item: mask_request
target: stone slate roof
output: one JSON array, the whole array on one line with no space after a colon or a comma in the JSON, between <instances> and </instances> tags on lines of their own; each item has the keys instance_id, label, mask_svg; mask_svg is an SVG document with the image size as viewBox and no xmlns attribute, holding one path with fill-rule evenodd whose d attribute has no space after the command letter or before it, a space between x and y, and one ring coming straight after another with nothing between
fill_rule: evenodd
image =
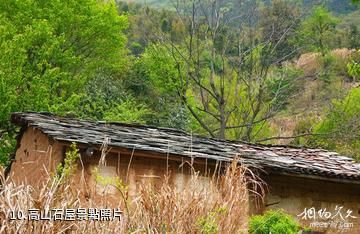
<instances>
[{"instance_id":1,"label":"stone slate roof","mask_svg":"<svg viewBox=\"0 0 360 234\"><path fill-rule=\"evenodd\" d=\"M75 142L89 145L98 146L102 144L105 138L110 139L108 146L114 148L118 147L138 151L158 153L161 155L174 155L198 158L205 158L209 160L226 161L231 161L237 154L241 159L241 163L248 166L259 168L272 173L289 174L303 176L310 176L314 178L325 179L343 179L349 182L360 182L360 165L351 158L339 155L337 153L319 149L310 149L285 146L256 145L235 141L228 141L209 138L189 134L182 131L172 129L147 126L116 123L95 122L55 116L48 113L29 113L13 113L11 117L13 123L22 126L30 126L40 130L55 140L63 142Z\"/></svg>"}]
</instances>

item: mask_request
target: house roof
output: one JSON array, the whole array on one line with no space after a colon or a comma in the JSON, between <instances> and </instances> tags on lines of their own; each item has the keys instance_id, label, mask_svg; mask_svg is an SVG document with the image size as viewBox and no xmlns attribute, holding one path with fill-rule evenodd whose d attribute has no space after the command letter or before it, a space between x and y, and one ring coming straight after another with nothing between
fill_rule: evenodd
<instances>
[{"instance_id":1,"label":"house roof","mask_svg":"<svg viewBox=\"0 0 360 234\"><path fill-rule=\"evenodd\" d=\"M231 161L237 154L240 158L240 162L247 166L261 168L268 172L293 175L298 176L309 176L313 178L324 179L341 179L347 182L360 182L360 164L356 163L353 159L331 152L321 149L298 148L287 146L258 145L235 141L228 141L203 137L191 134L178 130L166 128L118 123L100 122L87 121L70 118L59 117L48 113L28 113L13 113L11 117L12 122L20 126L33 127L42 131L42 132L55 140L68 143L73 142L90 145L97 146L101 145L106 138L109 141L108 146L114 148L124 148L137 151L154 152L160 155L173 155L221 161Z\"/></svg>"}]
</instances>

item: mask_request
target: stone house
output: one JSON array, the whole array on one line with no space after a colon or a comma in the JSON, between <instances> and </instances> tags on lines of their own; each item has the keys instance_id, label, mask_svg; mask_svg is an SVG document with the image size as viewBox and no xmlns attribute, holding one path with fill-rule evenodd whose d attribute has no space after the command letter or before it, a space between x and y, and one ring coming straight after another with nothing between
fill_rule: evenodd
<instances>
[{"instance_id":1,"label":"stone house","mask_svg":"<svg viewBox=\"0 0 360 234\"><path fill-rule=\"evenodd\" d=\"M60 117L47 113L13 113L11 117L12 122L21 127L16 152L13 158L8 174L13 180L19 183L24 182L35 187L40 186L47 174L55 170L56 166L64 160L65 153L71 143L75 142L80 150L86 183L93 183L92 174L93 168L97 166L105 143L107 146L106 167L101 168L100 173L104 176L118 176L122 178L128 177L130 193L136 191L138 182L149 180L161 183L161 178L165 173L171 171L173 183L178 187L185 186L189 176L189 169L181 167L187 160L206 178L207 172L213 172L218 164L232 161L237 154L240 158L240 163L258 172L262 179L266 182L267 188L264 201L259 207L250 202L248 209L249 215L261 213L268 209L283 209L304 224L312 227L316 230L323 231L329 230L331 222L337 221L338 227L328 233L344 231L339 225L348 225L345 233L360 233L360 165L352 159L335 153L320 149L310 149L285 146L258 145L235 141L228 141L202 137L177 130L165 128L117 123L101 122L94 122ZM114 197L110 202L117 202ZM332 215L324 217L324 213Z\"/></svg>"}]
</instances>

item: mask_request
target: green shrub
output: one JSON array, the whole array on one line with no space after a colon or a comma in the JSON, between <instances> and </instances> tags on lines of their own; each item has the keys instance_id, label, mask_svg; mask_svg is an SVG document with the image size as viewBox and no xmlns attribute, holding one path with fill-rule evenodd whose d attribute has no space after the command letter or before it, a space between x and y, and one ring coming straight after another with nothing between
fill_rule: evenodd
<instances>
[{"instance_id":1,"label":"green shrub","mask_svg":"<svg viewBox=\"0 0 360 234\"><path fill-rule=\"evenodd\" d=\"M287 234L298 233L300 227L298 223L294 219L294 218L280 210L271 210L262 215L255 215L250 218L249 227L249 233L254 234L267 234L271 233L276 234Z\"/></svg>"},{"instance_id":2,"label":"green shrub","mask_svg":"<svg viewBox=\"0 0 360 234\"><path fill-rule=\"evenodd\" d=\"M8 166L10 162L9 160L11 153L12 153L15 151L16 141L15 135L8 132L3 132L5 133L0 133L0 166Z\"/></svg>"},{"instance_id":3,"label":"green shrub","mask_svg":"<svg viewBox=\"0 0 360 234\"><path fill-rule=\"evenodd\" d=\"M292 96L300 91L302 86L303 86L303 82L299 78L303 76L303 71L294 67L290 66L285 66L282 68L274 69L271 74L267 82L267 92L269 97L269 101L272 101L274 106L280 110L285 108Z\"/></svg>"},{"instance_id":4,"label":"green shrub","mask_svg":"<svg viewBox=\"0 0 360 234\"><path fill-rule=\"evenodd\" d=\"M197 220L197 225L200 230L201 233L204 234L215 234L219 232L218 229L217 219L222 215L226 215L227 209L226 207L221 207L211 212L210 211L208 215L201 217Z\"/></svg>"},{"instance_id":5,"label":"green shrub","mask_svg":"<svg viewBox=\"0 0 360 234\"><path fill-rule=\"evenodd\" d=\"M346 65L346 70L347 74L352 80L353 81L358 82L356 81L360 81L360 50L356 50L358 51L353 52L350 57L347 64Z\"/></svg>"},{"instance_id":6,"label":"green shrub","mask_svg":"<svg viewBox=\"0 0 360 234\"><path fill-rule=\"evenodd\" d=\"M56 175L56 179L60 180L62 182L67 179L68 179L71 174L75 171L76 167L76 162L80 157L79 151L75 142L73 142L70 146L70 147L67 151L65 157L64 162L63 164L59 164L56 169L57 174Z\"/></svg>"},{"instance_id":7,"label":"green shrub","mask_svg":"<svg viewBox=\"0 0 360 234\"><path fill-rule=\"evenodd\" d=\"M348 75L354 80L352 81L356 81L360 79L360 63L359 63L355 61L351 61L351 62L347 64L347 69Z\"/></svg>"},{"instance_id":8,"label":"green shrub","mask_svg":"<svg viewBox=\"0 0 360 234\"><path fill-rule=\"evenodd\" d=\"M360 160L360 141L359 137L360 121L359 115L360 111L360 88L353 88L343 100L334 100L332 107L328 112L324 120L314 127L314 133L318 134L309 140L309 145L313 147L319 147L337 151L343 154L353 156L355 159Z\"/></svg>"}]
</instances>

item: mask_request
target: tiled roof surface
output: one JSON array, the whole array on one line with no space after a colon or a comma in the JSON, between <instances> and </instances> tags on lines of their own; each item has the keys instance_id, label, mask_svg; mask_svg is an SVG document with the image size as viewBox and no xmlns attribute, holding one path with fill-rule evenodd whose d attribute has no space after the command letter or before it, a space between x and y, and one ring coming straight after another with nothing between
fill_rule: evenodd
<instances>
[{"instance_id":1,"label":"tiled roof surface","mask_svg":"<svg viewBox=\"0 0 360 234\"><path fill-rule=\"evenodd\" d=\"M117 147L154 152L162 154L177 155L198 158L204 158L222 161L231 161L235 155L240 156L242 164L259 168L276 173L285 173L295 175L302 175L319 176L325 179L330 178L345 179L351 181L360 181L360 165L349 157L341 156L336 153L320 149L314 149L298 148L287 146L279 146L257 145L233 141L227 141L193 135L178 130L138 125L133 125L117 123L94 122L68 118L58 117L50 114L38 113L12 113L12 122L22 126L31 126L40 130L55 140L67 142L74 142L92 145L101 145L106 137L110 140L109 146L113 148Z\"/></svg>"}]
</instances>

